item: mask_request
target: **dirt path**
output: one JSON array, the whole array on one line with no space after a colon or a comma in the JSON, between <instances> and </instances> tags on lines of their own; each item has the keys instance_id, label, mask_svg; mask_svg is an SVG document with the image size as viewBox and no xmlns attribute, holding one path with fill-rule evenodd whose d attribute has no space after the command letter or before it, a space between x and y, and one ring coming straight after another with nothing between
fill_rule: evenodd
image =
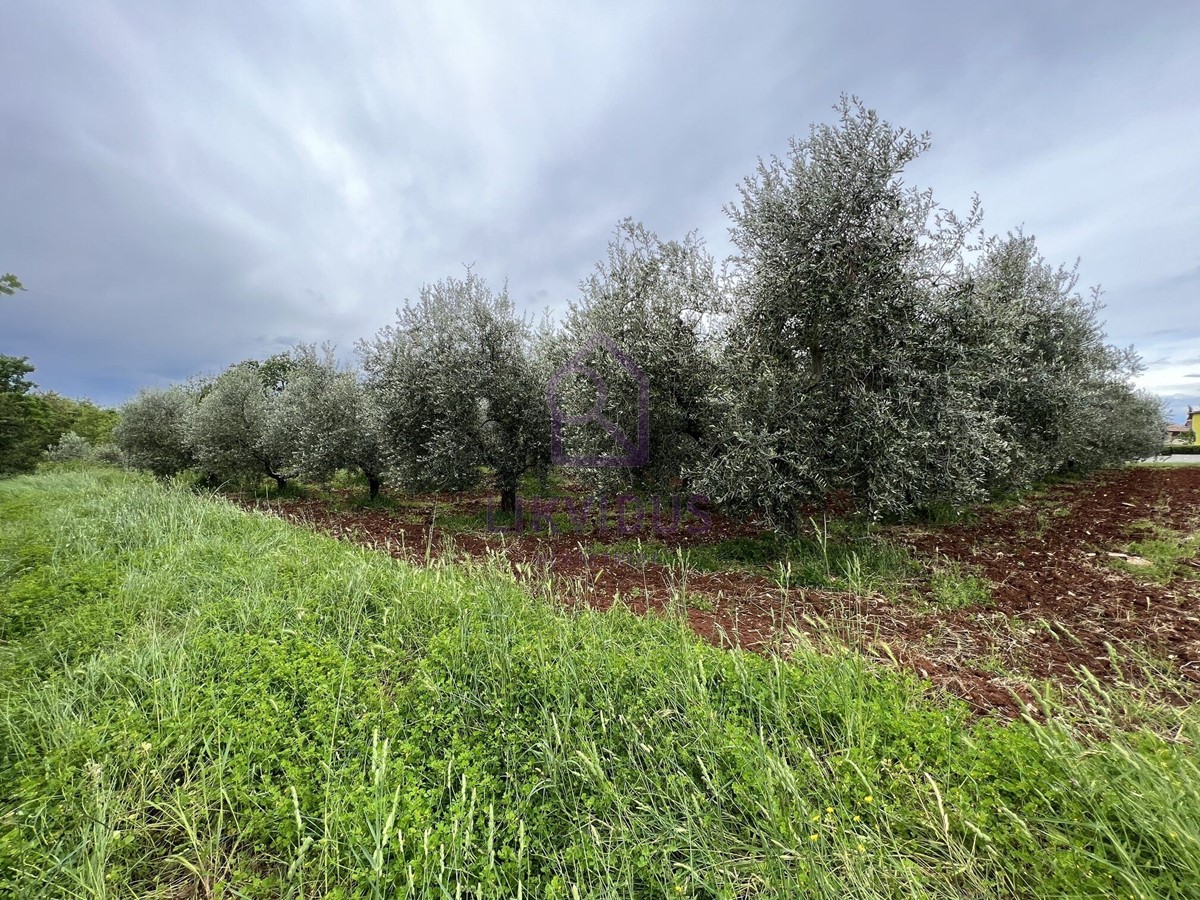
<instances>
[{"instance_id":1,"label":"dirt path","mask_svg":"<svg viewBox=\"0 0 1200 900\"><path fill-rule=\"evenodd\" d=\"M978 712L1010 717L1034 710L1031 683L1050 682L1069 693L1083 667L1107 684L1141 677L1114 664L1109 645L1119 647L1118 660L1142 656L1142 663L1161 669L1181 693L1200 692L1200 581L1178 578L1168 585L1148 584L1111 567L1108 555L1136 536L1135 523L1147 520L1179 531L1200 529L1200 468L1132 468L1100 475L1086 482L1055 486L1019 505L982 513L971 525L890 529L889 536L922 558L952 560L975 567L994 584L992 604L949 612L932 609L918 589L899 599L797 588L785 590L767 577L740 572L698 573L652 563L638 563L589 549L588 539L570 535L512 535L448 532L435 525L434 502L403 517L386 510L338 510L321 501L301 500L269 503L269 512L419 562L445 548L478 559L502 553L520 578L551 582L558 600L605 609L620 601L641 614L651 610L685 614L693 630L715 644L786 653L795 642L795 629L821 642L838 641L913 670L940 688L965 699ZM673 547L757 532L753 525L716 516L708 534L664 539ZM477 513L486 500L477 495L466 498L435 498L442 506L455 500Z\"/></svg>"}]
</instances>

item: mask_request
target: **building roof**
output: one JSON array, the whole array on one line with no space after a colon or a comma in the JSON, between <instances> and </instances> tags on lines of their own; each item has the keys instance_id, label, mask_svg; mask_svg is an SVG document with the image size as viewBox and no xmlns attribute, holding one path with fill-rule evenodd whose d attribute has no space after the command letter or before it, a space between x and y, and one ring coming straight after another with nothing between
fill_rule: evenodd
<instances>
[{"instance_id":1,"label":"building roof","mask_svg":"<svg viewBox=\"0 0 1200 900\"><path fill-rule=\"evenodd\" d=\"M1168 433L1182 433L1190 430L1187 424L1181 425L1170 424L1172 425L1167 425L1166 429Z\"/></svg>"}]
</instances>

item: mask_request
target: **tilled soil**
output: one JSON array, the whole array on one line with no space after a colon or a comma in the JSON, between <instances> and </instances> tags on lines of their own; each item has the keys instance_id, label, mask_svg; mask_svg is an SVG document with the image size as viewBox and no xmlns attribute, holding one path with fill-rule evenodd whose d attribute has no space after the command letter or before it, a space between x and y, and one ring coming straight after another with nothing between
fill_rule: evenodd
<instances>
[{"instance_id":1,"label":"tilled soil","mask_svg":"<svg viewBox=\"0 0 1200 900\"><path fill-rule=\"evenodd\" d=\"M1068 696L1086 669L1103 684L1138 681L1147 661L1168 679L1179 696L1200 695L1200 581L1183 575L1163 586L1113 568L1110 555L1140 535L1136 523L1150 522L1182 532L1200 530L1200 467L1140 468L1103 473L1084 482L1056 485L1016 505L981 511L969 524L892 528L887 535L933 566L949 559L969 566L993 583L991 604L949 612L932 608L919 585L899 599L781 586L769 578L747 572L702 573L621 558L592 549L593 538L570 534L455 533L437 526L437 508L478 513L486 496L436 497L402 515L379 509L342 510L319 500L246 503L343 538L363 542L418 563L446 548L471 558L505 558L519 577L551 586L558 600L605 609L620 601L638 613L653 611L684 615L697 634L718 645L787 653L802 633L823 644L835 640L916 672L940 689L964 698L976 712L1009 718L1036 711L1031 684L1048 683ZM754 523L715 516L705 534L659 535L659 542L680 548L759 532ZM1139 656L1143 666L1124 665ZM1200 562L1188 563L1200 577Z\"/></svg>"},{"instance_id":2,"label":"tilled soil","mask_svg":"<svg viewBox=\"0 0 1200 900\"><path fill-rule=\"evenodd\" d=\"M1055 486L1029 504L984 514L974 524L907 532L901 539L920 554L937 554L978 567L993 584L993 604L987 615L1007 617L1010 635L1000 639L977 626L985 615L967 610L941 617L942 625L968 643L975 656L997 651L1009 664L1036 678L1067 682L1079 668L1088 668L1102 683L1125 677L1109 648L1138 648L1185 684L1200 684L1200 561L1184 563L1190 571L1165 586L1113 568L1108 555L1142 534L1136 523L1151 522L1183 533L1200 529L1200 468L1132 468L1097 476L1086 483Z\"/></svg>"}]
</instances>

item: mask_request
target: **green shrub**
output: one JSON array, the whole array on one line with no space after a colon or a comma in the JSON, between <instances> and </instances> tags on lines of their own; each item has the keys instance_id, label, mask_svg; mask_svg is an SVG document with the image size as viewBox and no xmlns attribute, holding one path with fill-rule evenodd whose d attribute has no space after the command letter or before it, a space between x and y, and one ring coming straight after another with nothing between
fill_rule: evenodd
<instances>
[{"instance_id":1,"label":"green shrub","mask_svg":"<svg viewBox=\"0 0 1200 900\"><path fill-rule=\"evenodd\" d=\"M86 467L95 465L116 466L124 466L125 458L117 446L111 443L94 446L81 436L73 432L68 432L61 437L58 443L48 448L43 454L41 468L57 469Z\"/></svg>"},{"instance_id":2,"label":"green shrub","mask_svg":"<svg viewBox=\"0 0 1200 900\"><path fill-rule=\"evenodd\" d=\"M56 444L47 449L44 454L45 459L52 462L69 462L86 460L92 455L92 447L87 440L74 432L70 431L62 435Z\"/></svg>"}]
</instances>

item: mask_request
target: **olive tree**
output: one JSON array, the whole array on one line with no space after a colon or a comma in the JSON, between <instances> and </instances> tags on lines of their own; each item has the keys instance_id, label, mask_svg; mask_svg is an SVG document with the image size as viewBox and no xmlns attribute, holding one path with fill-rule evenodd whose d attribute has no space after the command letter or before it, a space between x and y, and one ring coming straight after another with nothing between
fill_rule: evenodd
<instances>
[{"instance_id":1,"label":"olive tree","mask_svg":"<svg viewBox=\"0 0 1200 900\"><path fill-rule=\"evenodd\" d=\"M57 442L46 450L43 455L46 460L52 462L78 462L93 458L94 449L89 441L73 431L68 431L60 436Z\"/></svg>"},{"instance_id":2,"label":"olive tree","mask_svg":"<svg viewBox=\"0 0 1200 900\"><path fill-rule=\"evenodd\" d=\"M889 124L856 101L842 99L838 124L815 126L806 140L793 141L787 157L767 160L742 184L740 201L727 208L737 255L734 260L733 307L722 363L725 376L716 395L721 409L721 441L704 467L700 483L717 501L758 510L780 525L795 525L802 506L840 492L876 513L891 513L929 504L944 496L971 497L980 494L969 465L954 454L978 418L975 403L946 366L955 304L949 292L967 239L979 219L978 204L964 219L938 207L929 191L905 186L903 170L929 146L929 138Z\"/></svg>"},{"instance_id":3,"label":"olive tree","mask_svg":"<svg viewBox=\"0 0 1200 900\"><path fill-rule=\"evenodd\" d=\"M1135 388L1125 381L1116 381L1106 386L1094 396L1091 403L1093 428L1086 438L1084 464L1091 469L1114 466L1156 455L1161 451L1167 420L1163 399L1151 392Z\"/></svg>"},{"instance_id":4,"label":"olive tree","mask_svg":"<svg viewBox=\"0 0 1200 900\"><path fill-rule=\"evenodd\" d=\"M282 491L291 475L286 467L290 452L289 438L274 412L280 393L265 387L256 367L237 363L215 380L203 395L189 419L188 442L194 452L197 464L208 475L221 478L267 476L275 480Z\"/></svg>"},{"instance_id":5,"label":"olive tree","mask_svg":"<svg viewBox=\"0 0 1200 900\"><path fill-rule=\"evenodd\" d=\"M292 352L284 383L273 409L274 425L286 434L290 453L290 465L299 476L319 480L326 479L339 469L359 469L367 479L371 499L378 496L386 466L381 412L375 395L355 372L340 368L330 348L320 352L313 346L301 345Z\"/></svg>"},{"instance_id":6,"label":"olive tree","mask_svg":"<svg viewBox=\"0 0 1200 900\"><path fill-rule=\"evenodd\" d=\"M719 392L723 437L703 470L702 483L718 501L759 510L780 525L794 525L803 507L841 493L876 515L909 513L942 504L960 506L1062 471L1086 471L1142 455L1160 414L1152 399L1133 390L1137 355L1106 343L1096 294L1080 295L1076 270L1046 263L1032 238L1019 232L970 242L980 218L978 201L963 219L937 206L930 192L905 186L904 169L929 147L928 137L888 124L856 101L842 99L838 124L815 126L806 140L793 142L787 158L767 161L742 186L740 202L728 208L737 249L734 307L724 351L725 387Z\"/></svg>"},{"instance_id":7,"label":"olive tree","mask_svg":"<svg viewBox=\"0 0 1200 900\"><path fill-rule=\"evenodd\" d=\"M715 323L723 308L723 296L713 259L697 236L689 233L682 241L664 241L640 224L626 219L617 228L605 258L581 284L579 298L571 303L559 333L548 349L556 369L567 368L572 374L555 378L552 389L554 401L569 420L585 423L564 435L563 454L584 461L614 457L613 434L590 417L598 398L597 375L607 396L599 413L631 442L636 438L642 416L649 441L648 454L635 465L584 465L579 474L599 487L633 483L641 487L664 487L686 478L702 463L714 439L713 387L719 379ZM645 395L640 395L631 363L648 383Z\"/></svg>"},{"instance_id":8,"label":"olive tree","mask_svg":"<svg viewBox=\"0 0 1200 900\"><path fill-rule=\"evenodd\" d=\"M500 495L502 509L511 510L515 505L517 488L524 473L545 471L549 456L549 417L544 396L544 385L532 354L533 332L529 322L517 314L506 289L495 294L476 273L469 271L464 279L450 277L423 287L418 298L398 310L396 322L359 346L369 386L380 402L382 431L391 471L398 481L410 489L465 490L488 478Z\"/></svg>"},{"instance_id":9,"label":"olive tree","mask_svg":"<svg viewBox=\"0 0 1200 900\"><path fill-rule=\"evenodd\" d=\"M189 440L188 428L190 417L196 406L196 396L180 385L163 389L144 389L121 407L119 420L113 431L113 440L131 467L145 469L159 476L169 476L192 466L195 460Z\"/></svg>"},{"instance_id":10,"label":"olive tree","mask_svg":"<svg viewBox=\"0 0 1200 900\"><path fill-rule=\"evenodd\" d=\"M1133 388L1133 378L1141 369L1141 361L1131 348L1117 348L1105 341L1098 288L1086 297L1077 292L1077 268L1051 265L1040 255L1033 237L1017 232L987 240L978 261L966 271L965 287L971 294L978 317L992 324L979 392L998 418L1014 459L1008 486L1024 486L1057 472L1086 472L1153 453L1161 439L1163 413L1158 399Z\"/></svg>"}]
</instances>

